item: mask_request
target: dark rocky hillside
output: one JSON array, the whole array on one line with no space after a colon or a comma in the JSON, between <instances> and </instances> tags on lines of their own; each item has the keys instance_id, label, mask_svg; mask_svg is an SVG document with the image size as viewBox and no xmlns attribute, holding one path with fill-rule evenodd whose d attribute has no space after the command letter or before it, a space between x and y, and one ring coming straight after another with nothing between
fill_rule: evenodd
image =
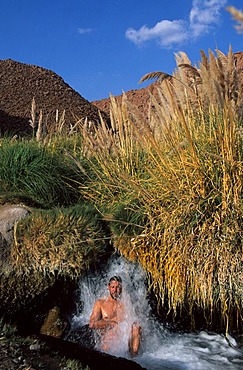
<instances>
[{"instance_id":1,"label":"dark rocky hillside","mask_svg":"<svg viewBox=\"0 0 243 370\"><path fill-rule=\"evenodd\" d=\"M95 123L99 121L99 113L97 107L93 105L72 88L59 76L50 70L38 66L25 64L12 60L0 60L0 134L2 135L8 132L15 134L22 134L31 133L32 129L29 124L31 113L32 100L35 99L37 116L42 108L43 116L43 121L50 125L55 124L56 112L58 110L60 117L65 109L65 124L70 125L74 125L78 120L86 118Z\"/></svg>"}]
</instances>

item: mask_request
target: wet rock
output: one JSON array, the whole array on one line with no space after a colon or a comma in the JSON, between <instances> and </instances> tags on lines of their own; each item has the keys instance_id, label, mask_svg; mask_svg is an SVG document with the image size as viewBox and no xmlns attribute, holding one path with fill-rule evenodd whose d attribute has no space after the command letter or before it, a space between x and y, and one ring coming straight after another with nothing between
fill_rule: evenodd
<instances>
[{"instance_id":1,"label":"wet rock","mask_svg":"<svg viewBox=\"0 0 243 370\"><path fill-rule=\"evenodd\" d=\"M143 367L134 361L126 358L118 357L84 347L76 343L73 343L65 340L47 336L40 335L40 339L43 340L50 348L50 349L58 351L59 354L63 356L81 361L85 366L88 365L91 370L104 370L102 369L111 370L140 370L144 369Z\"/></svg>"},{"instance_id":2,"label":"wet rock","mask_svg":"<svg viewBox=\"0 0 243 370\"><path fill-rule=\"evenodd\" d=\"M50 310L40 330L40 334L47 335L60 338L62 336L67 324L62 318L60 314L60 308L56 306Z\"/></svg>"}]
</instances>

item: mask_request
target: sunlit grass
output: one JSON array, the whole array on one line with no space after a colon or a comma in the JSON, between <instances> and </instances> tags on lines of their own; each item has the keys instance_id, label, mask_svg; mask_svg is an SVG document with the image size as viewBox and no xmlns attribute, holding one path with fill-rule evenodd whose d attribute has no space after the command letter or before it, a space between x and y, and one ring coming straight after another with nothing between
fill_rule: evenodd
<instances>
[{"instance_id":1,"label":"sunlit grass","mask_svg":"<svg viewBox=\"0 0 243 370\"><path fill-rule=\"evenodd\" d=\"M84 271L99 257L106 254L109 237L106 236L104 226L99 215L92 205L83 203L82 205L77 206L66 209L57 209L50 211L43 211L37 210L29 217L19 222L15 235L15 244L12 250L12 266L22 273L40 272L44 274L56 274L67 276L74 278L78 276Z\"/></svg>"},{"instance_id":2,"label":"sunlit grass","mask_svg":"<svg viewBox=\"0 0 243 370\"><path fill-rule=\"evenodd\" d=\"M41 132L27 142L1 141L0 173L1 196L14 193L32 200L37 208L53 209L48 211L33 209L31 217L17 224L15 230L15 244L12 250L12 263L14 268L22 273L59 274L77 277L98 258L106 254L109 242L118 251L130 260L139 262L147 273L150 288L156 296L158 307L178 318L186 311L192 319L196 311L203 312L207 323L217 314L221 327L227 331L241 325L243 296L242 227L243 129L242 124L243 104L242 83L235 65L231 47L227 56L216 50L216 57L210 50L208 58L202 50L202 59L198 66L193 66L185 53L176 54L177 68L173 76L160 73L146 75L142 80L161 77L161 83L155 96L151 96L149 113L146 117L123 96L121 105L111 96L110 127L101 119L100 125L90 128L88 124L78 125L77 130L63 131L62 121L57 120L58 132L50 131L46 136Z\"/></svg>"},{"instance_id":3,"label":"sunlit grass","mask_svg":"<svg viewBox=\"0 0 243 370\"><path fill-rule=\"evenodd\" d=\"M148 120L142 117L140 112L128 103L125 96L120 106L112 99L111 116L112 128L107 128L103 124L91 136L87 130L83 133L90 157L90 165L94 167L95 179L90 179L90 184L82 188L84 195L96 205L105 219L110 222L113 234L114 247L131 260L137 261L145 268L160 305L165 306L176 315L185 306L192 313L194 307L202 308L206 315L216 311L221 318L222 325L227 331L229 326L237 325L236 315L242 319L242 302L243 298L242 285L242 180L243 176L242 153L242 86L238 80L231 49L227 57L218 50L216 59L211 52L209 60L202 52L202 62L197 70L192 69L184 54L184 64L179 57L179 66L171 82L163 78L158 92L159 98L151 97L152 106ZM123 209L130 212L116 213L123 203ZM120 223L120 227L113 228L115 223ZM192 80L191 71L195 76Z\"/></svg>"}]
</instances>

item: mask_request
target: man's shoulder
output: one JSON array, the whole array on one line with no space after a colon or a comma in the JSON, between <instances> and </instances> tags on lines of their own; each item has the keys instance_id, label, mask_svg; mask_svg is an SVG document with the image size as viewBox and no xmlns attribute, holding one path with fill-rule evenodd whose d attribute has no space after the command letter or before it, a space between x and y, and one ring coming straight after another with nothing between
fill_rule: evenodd
<instances>
[{"instance_id":1,"label":"man's shoulder","mask_svg":"<svg viewBox=\"0 0 243 370\"><path fill-rule=\"evenodd\" d=\"M96 300L96 304L99 305L105 304L104 303L106 300L106 298L100 298Z\"/></svg>"},{"instance_id":2,"label":"man's shoulder","mask_svg":"<svg viewBox=\"0 0 243 370\"><path fill-rule=\"evenodd\" d=\"M107 300L107 298L103 298L105 297L99 299L100 304L104 304Z\"/></svg>"}]
</instances>

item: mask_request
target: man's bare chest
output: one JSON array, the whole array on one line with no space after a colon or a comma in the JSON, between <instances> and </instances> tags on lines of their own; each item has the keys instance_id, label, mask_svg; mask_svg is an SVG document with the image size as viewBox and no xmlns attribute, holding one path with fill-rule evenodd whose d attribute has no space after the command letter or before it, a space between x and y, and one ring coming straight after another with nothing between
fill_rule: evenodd
<instances>
[{"instance_id":1,"label":"man's bare chest","mask_svg":"<svg viewBox=\"0 0 243 370\"><path fill-rule=\"evenodd\" d=\"M109 320L116 319L116 320L121 316L122 312L122 306L119 302L115 301L113 302L115 303L108 301L104 301L101 308L102 313L102 317Z\"/></svg>"}]
</instances>

